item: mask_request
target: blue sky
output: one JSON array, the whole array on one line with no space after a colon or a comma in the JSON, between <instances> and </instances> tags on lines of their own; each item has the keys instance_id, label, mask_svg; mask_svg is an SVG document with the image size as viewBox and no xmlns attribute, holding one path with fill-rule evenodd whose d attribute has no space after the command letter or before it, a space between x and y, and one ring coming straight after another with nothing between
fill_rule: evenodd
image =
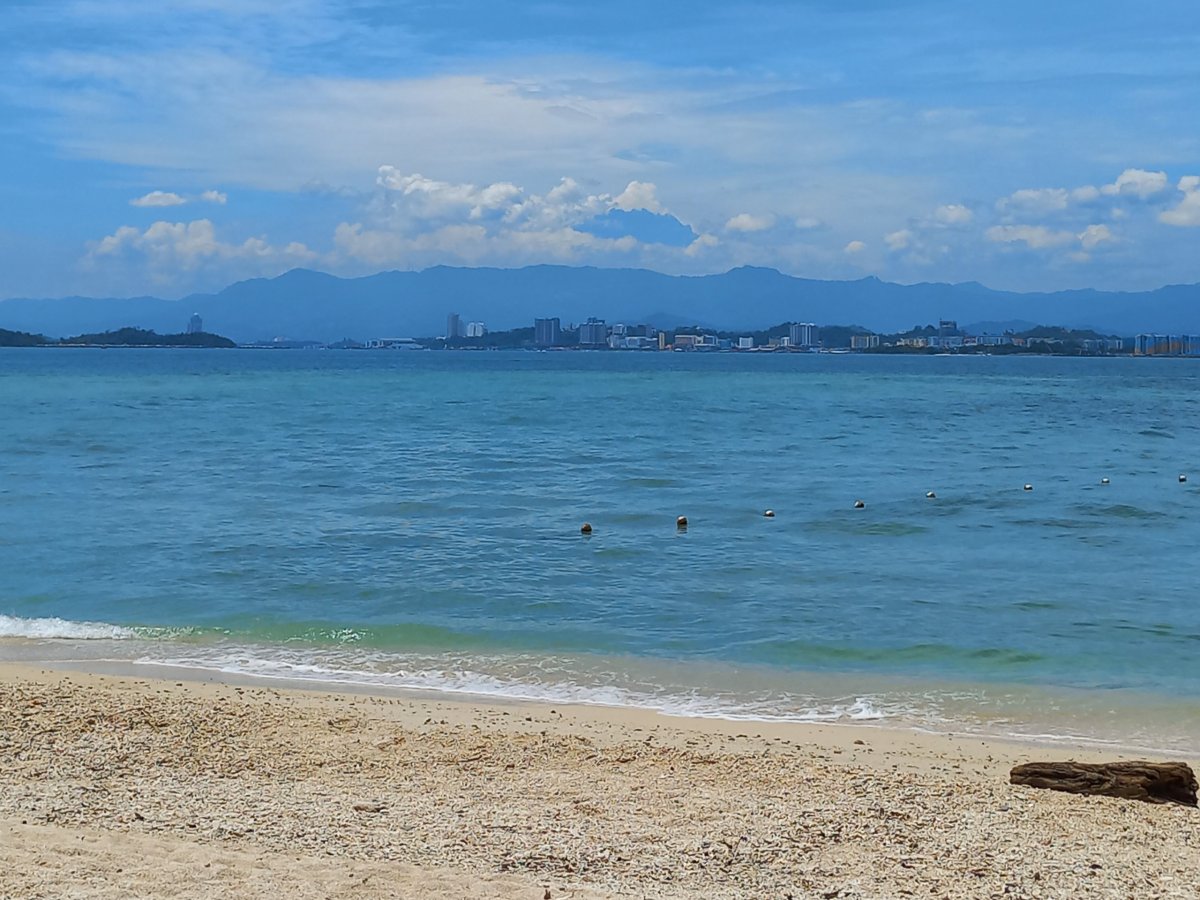
<instances>
[{"instance_id":1,"label":"blue sky","mask_svg":"<svg viewBox=\"0 0 1200 900\"><path fill-rule=\"evenodd\" d=\"M708 273L750 263L814 278L878 277L898 281L976 281L1014 291L1082 287L1139 289L1200 280L1200 26L1192 0L1132 3L793 0L746 3L661 2L381 2L358 0L6 0L0 14L0 297L69 294L179 296L302 266L348 275L442 264L514 266L535 263L646 267L673 273Z\"/></svg>"}]
</instances>

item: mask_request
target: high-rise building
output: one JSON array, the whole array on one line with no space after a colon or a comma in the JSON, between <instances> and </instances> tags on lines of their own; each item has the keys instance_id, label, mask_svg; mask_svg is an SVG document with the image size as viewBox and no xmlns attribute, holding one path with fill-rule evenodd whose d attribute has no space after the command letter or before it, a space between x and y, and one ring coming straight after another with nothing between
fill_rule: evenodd
<instances>
[{"instance_id":1,"label":"high-rise building","mask_svg":"<svg viewBox=\"0 0 1200 900\"><path fill-rule=\"evenodd\" d=\"M579 345L587 347L604 347L607 342L607 326L605 320L601 319L590 318L579 326Z\"/></svg>"},{"instance_id":2,"label":"high-rise building","mask_svg":"<svg viewBox=\"0 0 1200 900\"><path fill-rule=\"evenodd\" d=\"M819 331L816 325L812 323L792 323L789 332L789 346L803 348L817 347L819 343Z\"/></svg>"},{"instance_id":3,"label":"high-rise building","mask_svg":"<svg viewBox=\"0 0 1200 900\"><path fill-rule=\"evenodd\" d=\"M561 326L559 317L535 319L535 345L543 347L559 346L561 342Z\"/></svg>"},{"instance_id":4,"label":"high-rise building","mask_svg":"<svg viewBox=\"0 0 1200 900\"><path fill-rule=\"evenodd\" d=\"M479 338L484 337L487 333L487 329L485 323L479 322L472 322L467 324L466 337L471 338Z\"/></svg>"},{"instance_id":5,"label":"high-rise building","mask_svg":"<svg viewBox=\"0 0 1200 900\"><path fill-rule=\"evenodd\" d=\"M186 330L188 334L196 334L203 333L203 321L201 317L198 313L193 313L189 320Z\"/></svg>"},{"instance_id":6,"label":"high-rise building","mask_svg":"<svg viewBox=\"0 0 1200 900\"><path fill-rule=\"evenodd\" d=\"M445 339L449 340L457 338L462 335L461 321L458 313L452 312L447 316L447 325Z\"/></svg>"}]
</instances>

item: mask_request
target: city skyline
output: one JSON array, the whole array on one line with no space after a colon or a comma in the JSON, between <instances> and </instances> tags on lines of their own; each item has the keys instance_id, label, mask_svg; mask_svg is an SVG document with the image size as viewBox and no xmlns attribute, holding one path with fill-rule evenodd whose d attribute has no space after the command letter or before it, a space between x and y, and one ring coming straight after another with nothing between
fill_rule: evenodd
<instances>
[{"instance_id":1,"label":"city skyline","mask_svg":"<svg viewBox=\"0 0 1200 900\"><path fill-rule=\"evenodd\" d=\"M1171 0L1138 17L1112 1L1078 9L1022 1L1001 6L918 0L853 9L820 0L799 3L611 5L602 10L467 0L435 7L332 0L146 2L67 0L0 9L4 172L0 193L0 297L183 295L304 266L346 276L443 264L513 267L537 263L647 268L671 274L705 274L754 264L809 278L979 282L1002 290L1141 289L1200 281L1200 141L1186 114L1200 98L1200 37L1189 3Z\"/></svg>"}]
</instances>

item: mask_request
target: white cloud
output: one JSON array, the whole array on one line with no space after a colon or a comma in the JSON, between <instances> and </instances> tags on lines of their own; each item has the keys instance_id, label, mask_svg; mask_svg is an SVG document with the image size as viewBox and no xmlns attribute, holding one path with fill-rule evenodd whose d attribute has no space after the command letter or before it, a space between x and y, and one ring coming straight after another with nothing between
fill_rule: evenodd
<instances>
[{"instance_id":1,"label":"white cloud","mask_svg":"<svg viewBox=\"0 0 1200 900\"><path fill-rule=\"evenodd\" d=\"M1165 224L1181 227L1200 227L1200 176L1184 176L1179 181L1177 186L1179 191L1184 195L1179 204L1171 209L1161 212L1158 217L1159 221Z\"/></svg>"},{"instance_id":2,"label":"white cloud","mask_svg":"<svg viewBox=\"0 0 1200 900\"><path fill-rule=\"evenodd\" d=\"M794 226L799 230L814 230L822 227L823 223L819 218L808 216L802 216L794 219Z\"/></svg>"},{"instance_id":3,"label":"white cloud","mask_svg":"<svg viewBox=\"0 0 1200 900\"><path fill-rule=\"evenodd\" d=\"M272 246L262 238L252 236L239 245L218 240L214 224L205 218L188 222L157 221L143 231L130 226L120 227L112 234L90 244L87 259L92 262L128 256L144 258L153 267L193 269L212 261L254 261L271 264L285 262L293 264L314 260L317 255L301 243L293 242L283 247Z\"/></svg>"},{"instance_id":4,"label":"white cloud","mask_svg":"<svg viewBox=\"0 0 1200 900\"><path fill-rule=\"evenodd\" d=\"M860 253L865 250L867 245L862 240L853 240L844 245L843 252L848 255L855 255Z\"/></svg>"},{"instance_id":5,"label":"white cloud","mask_svg":"<svg viewBox=\"0 0 1200 900\"><path fill-rule=\"evenodd\" d=\"M707 250L718 246L720 243L719 239L713 235L705 233L700 235L687 246L684 251L685 255L689 257L695 257L700 255Z\"/></svg>"},{"instance_id":6,"label":"white cloud","mask_svg":"<svg viewBox=\"0 0 1200 900\"><path fill-rule=\"evenodd\" d=\"M1067 208L1070 197L1068 190L1060 188L1038 188L1036 189L1020 189L997 202L997 209L1001 211L1013 210L1019 212L1038 214L1059 211Z\"/></svg>"},{"instance_id":7,"label":"white cloud","mask_svg":"<svg viewBox=\"0 0 1200 900\"><path fill-rule=\"evenodd\" d=\"M988 240L997 243L1025 243L1030 249L1042 249L1063 246L1077 241L1077 236L1073 232L1052 230L1044 226L1020 225L997 225L986 229L985 236Z\"/></svg>"},{"instance_id":8,"label":"white cloud","mask_svg":"<svg viewBox=\"0 0 1200 900\"><path fill-rule=\"evenodd\" d=\"M1073 202L1085 204L1095 201L1101 196L1101 190L1091 185L1086 185L1071 190L1071 198Z\"/></svg>"},{"instance_id":9,"label":"white cloud","mask_svg":"<svg viewBox=\"0 0 1200 900\"><path fill-rule=\"evenodd\" d=\"M226 205L228 197L225 193L215 190L205 190L198 199L202 202L213 203L219 205Z\"/></svg>"},{"instance_id":10,"label":"white cloud","mask_svg":"<svg viewBox=\"0 0 1200 900\"><path fill-rule=\"evenodd\" d=\"M1091 250L1103 243L1116 241L1116 237L1105 224L1093 224L1088 226L1077 236L1084 250Z\"/></svg>"},{"instance_id":11,"label":"white cloud","mask_svg":"<svg viewBox=\"0 0 1200 900\"><path fill-rule=\"evenodd\" d=\"M960 226L968 224L973 220L974 214L972 210L962 204L946 204L938 207L934 212L934 220L939 224L947 226Z\"/></svg>"},{"instance_id":12,"label":"white cloud","mask_svg":"<svg viewBox=\"0 0 1200 900\"><path fill-rule=\"evenodd\" d=\"M750 233L767 230L774 226L775 218L771 215L756 215L748 213L740 213L729 219L724 226L727 231Z\"/></svg>"},{"instance_id":13,"label":"white cloud","mask_svg":"<svg viewBox=\"0 0 1200 900\"><path fill-rule=\"evenodd\" d=\"M885 236L884 240L890 250L895 251L903 250L908 248L912 242L914 238L913 232L907 228L890 233Z\"/></svg>"},{"instance_id":14,"label":"white cloud","mask_svg":"<svg viewBox=\"0 0 1200 900\"><path fill-rule=\"evenodd\" d=\"M643 209L657 213L666 211L657 198L657 188L654 183L631 181L623 192L615 198L614 204L617 208L625 210Z\"/></svg>"},{"instance_id":15,"label":"white cloud","mask_svg":"<svg viewBox=\"0 0 1200 900\"><path fill-rule=\"evenodd\" d=\"M1122 172L1117 178L1114 183L1102 186L1100 190L1104 195L1115 195L1134 196L1144 199L1167 189L1168 181L1166 172L1154 172L1134 168L1130 168Z\"/></svg>"},{"instance_id":16,"label":"white cloud","mask_svg":"<svg viewBox=\"0 0 1200 900\"><path fill-rule=\"evenodd\" d=\"M131 206L146 208L179 206L188 203L186 199L178 194L156 190L129 201Z\"/></svg>"},{"instance_id":17,"label":"white cloud","mask_svg":"<svg viewBox=\"0 0 1200 900\"><path fill-rule=\"evenodd\" d=\"M426 215L432 217L447 215L465 209L470 219L480 219L487 214L511 208L523 194L522 189L509 182L498 182L481 188L465 183L456 184L429 179L418 173L403 175L393 166L385 165L378 168L377 185L409 199Z\"/></svg>"}]
</instances>

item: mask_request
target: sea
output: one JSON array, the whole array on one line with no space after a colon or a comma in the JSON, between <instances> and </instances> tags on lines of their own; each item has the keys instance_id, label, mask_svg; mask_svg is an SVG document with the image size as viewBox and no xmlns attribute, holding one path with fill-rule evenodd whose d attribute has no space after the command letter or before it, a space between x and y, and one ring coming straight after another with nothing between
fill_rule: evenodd
<instances>
[{"instance_id":1,"label":"sea","mask_svg":"<svg viewBox=\"0 0 1200 900\"><path fill-rule=\"evenodd\" d=\"M1200 362L1175 359L729 353L36 349L0 349L0 659L253 679L370 690L648 708L679 716L874 725L1187 754L1200 748Z\"/></svg>"}]
</instances>

